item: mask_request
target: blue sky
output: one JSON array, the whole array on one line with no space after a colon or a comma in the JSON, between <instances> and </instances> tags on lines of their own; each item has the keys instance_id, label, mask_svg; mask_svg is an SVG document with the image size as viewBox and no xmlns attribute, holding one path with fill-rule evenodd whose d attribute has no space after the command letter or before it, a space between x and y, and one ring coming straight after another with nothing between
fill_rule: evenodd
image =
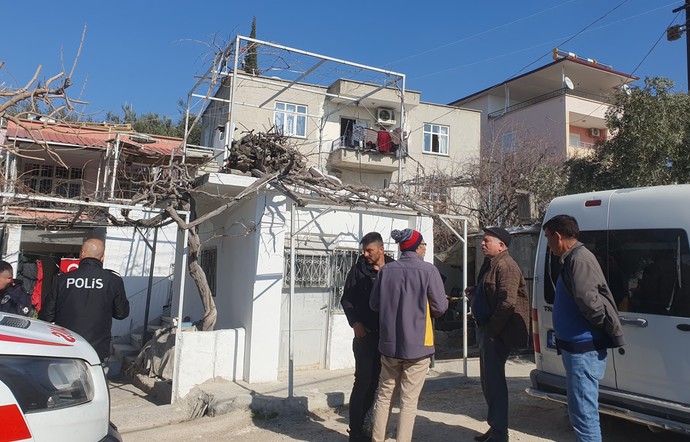
<instances>
[{"instance_id":1,"label":"blue sky","mask_svg":"<svg viewBox=\"0 0 690 442\"><path fill-rule=\"evenodd\" d=\"M407 74L407 88L418 91L425 102L447 103L550 62L554 46L613 66L614 70L644 76L663 76L675 81L677 91L687 91L687 78L685 37L675 42L666 42L665 29L672 23L684 23L684 15L670 12L683 4L683 0L540 0L479 2L475 1L376 2L368 1L330 2L306 0L295 2L252 1L248 2L153 0L109 2L87 1L52 2L37 0L30 2L11 1L12 6L3 8L3 41L0 58L6 64L0 71L0 85L24 85L39 65L43 65L42 78L48 78L61 70L62 62L70 70L85 24L86 38L70 94L90 103L84 112L98 119L108 110L119 112L125 102L132 103L137 113L156 112L178 120L177 100L187 95L199 75L207 69L212 50L209 42L229 42L236 34L249 35L253 15L257 18L257 39Z\"/></svg>"}]
</instances>

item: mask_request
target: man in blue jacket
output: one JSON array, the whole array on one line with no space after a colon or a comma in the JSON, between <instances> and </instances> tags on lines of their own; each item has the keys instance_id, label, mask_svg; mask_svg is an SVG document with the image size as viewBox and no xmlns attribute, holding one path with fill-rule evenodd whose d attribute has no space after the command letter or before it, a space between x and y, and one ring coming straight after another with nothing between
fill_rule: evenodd
<instances>
[{"instance_id":1,"label":"man in blue jacket","mask_svg":"<svg viewBox=\"0 0 690 442\"><path fill-rule=\"evenodd\" d=\"M431 319L443 315L447 309L448 303L440 273L433 265L423 260L426 252L426 244L418 231L410 229L392 231L391 236L399 245L401 253L398 261L386 264L379 272L370 297L370 307L379 313L379 348L382 365L378 393L374 410L373 442L384 442L392 395L397 385L400 392L400 415L396 440L400 442L409 442L412 436L418 401L430 363L430 358L434 353L434 332Z\"/></svg>"},{"instance_id":2,"label":"man in blue jacket","mask_svg":"<svg viewBox=\"0 0 690 442\"><path fill-rule=\"evenodd\" d=\"M557 215L544 223L543 228L548 246L552 253L560 258L562 270L557 282L553 312L553 321L556 337L556 345L565 368L568 412L577 442L602 442L598 409L599 381L605 376L607 349L624 346L624 338L616 304L597 259L578 239L579 227L575 218L568 215Z\"/></svg>"}]
</instances>

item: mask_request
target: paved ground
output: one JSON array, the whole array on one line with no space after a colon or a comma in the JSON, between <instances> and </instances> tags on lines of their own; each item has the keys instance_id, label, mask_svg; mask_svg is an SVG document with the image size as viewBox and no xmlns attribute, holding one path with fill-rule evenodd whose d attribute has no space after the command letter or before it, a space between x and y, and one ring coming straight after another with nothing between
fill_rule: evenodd
<instances>
[{"instance_id":1,"label":"paved ground","mask_svg":"<svg viewBox=\"0 0 690 442\"><path fill-rule=\"evenodd\" d=\"M196 393L196 401L174 405L158 405L139 390L126 383L112 382L112 419L119 427L125 442L164 440L170 442L190 440L260 442L283 441L324 441L345 442L347 438L347 401L352 384L352 370L295 372L294 400L287 400L287 378L275 383L246 385L242 383L214 382L204 384ZM473 357L468 364L468 376L463 375L462 361L439 361L430 373L421 396L414 441L468 440L487 429L484 421L486 410L478 378L478 361ZM511 440L522 442L549 441L567 442L575 441L568 424L566 410L562 405L529 397L523 391L529 384L529 373L534 366L530 359L512 358L507 366L511 399ZM604 440L615 442L635 442L650 441L669 442L688 441L681 436L669 433L653 434L644 427L605 416L602 420ZM192 409L216 415L176 424L171 423L187 420Z\"/></svg>"}]
</instances>

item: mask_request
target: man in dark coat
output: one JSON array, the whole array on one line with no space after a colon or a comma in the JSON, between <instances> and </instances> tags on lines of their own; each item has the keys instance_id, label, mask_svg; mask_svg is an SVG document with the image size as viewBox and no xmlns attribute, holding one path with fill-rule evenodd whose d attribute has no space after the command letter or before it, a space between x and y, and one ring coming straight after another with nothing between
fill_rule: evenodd
<instances>
[{"instance_id":1,"label":"man in dark coat","mask_svg":"<svg viewBox=\"0 0 690 442\"><path fill-rule=\"evenodd\" d=\"M498 227L486 228L481 245L485 259L478 276L476 287L467 290L472 295L471 310L477 326L475 330L480 355L480 377L483 393L488 406L487 421L490 427L486 433L475 437L478 442L508 442L508 392L505 374L505 366L511 348L523 348L528 346L529 296L521 270L508 251L511 241L511 236L505 229Z\"/></svg>"},{"instance_id":2,"label":"man in dark coat","mask_svg":"<svg viewBox=\"0 0 690 442\"><path fill-rule=\"evenodd\" d=\"M354 332L353 349L355 360L355 380L349 403L350 441L359 441L372 440L367 436L363 426L366 415L373 404L381 367L380 354L378 350L379 330L379 317L377 312L372 311L369 305L370 292L379 270L386 263L394 260L385 255L383 241L381 235L376 232L370 232L364 236L360 242L363 253L348 273L341 302L348 321Z\"/></svg>"},{"instance_id":3,"label":"man in dark coat","mask_svg":"<svg viewBox=\"0 0 690 442\"><path fill-rule=\"evenodd\" d=\"M31 301L31 297L24 289L20 281L15 281L13 277L13 268L8 262L0 261L0 312L11 313L26 316L31 316L33 312Z\"/></svg>"},{"instance_id":4,"label":"man in dark coat","mask_svg":"<svg viewBox=\"0 0 690 442\"><path fill-rule=\"evenodd\" d=\"M129 314L129 306L122 279L114 272L103 268L103 263L105 246L103 241L93 238L85 241L81 250L81 260L78 269L55 277L50 293L45 299L39 315L39 319L55 323L76 332L88 341L96 351L102 361L106 361L110 354L112 318L125 319Z\"/></svg>"}]
</instances>

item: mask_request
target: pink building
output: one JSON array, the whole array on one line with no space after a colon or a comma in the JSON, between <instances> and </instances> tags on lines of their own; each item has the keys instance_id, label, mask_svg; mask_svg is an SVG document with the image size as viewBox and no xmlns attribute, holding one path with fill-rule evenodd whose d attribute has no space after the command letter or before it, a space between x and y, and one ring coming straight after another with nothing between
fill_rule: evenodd
<instances>
[{"instance_id":1,"label":"pink building","mask_svg":"<svg viewBox=\"0 0 690 442\"><path fill-rule=\"evenodd\" d=\"M482 111L481 130L482 156L487 158L493 152L514 150L527 140L539 140L549 148L549 153L564 159L586 154L594 148L596 142L608 137L605 115L609 107L609 96L617 88L626 88L628 83L635 81L638 77L613 70L611 67L598 63L594 60L578 58L575 54L554 50L556 60L546 65L455 101L449 105Z\"/></svg>"}]
</instances>

